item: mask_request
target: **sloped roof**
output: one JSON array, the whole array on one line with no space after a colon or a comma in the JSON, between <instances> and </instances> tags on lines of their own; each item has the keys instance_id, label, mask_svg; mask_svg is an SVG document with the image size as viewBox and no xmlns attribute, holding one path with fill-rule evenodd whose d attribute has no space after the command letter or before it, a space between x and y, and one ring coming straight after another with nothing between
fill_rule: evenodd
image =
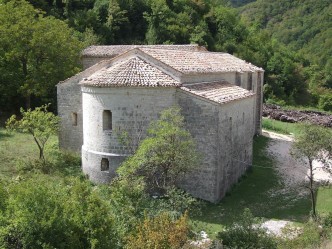
<instances>
[{"instance_id":1,"label":"sloped roof","mask_svg":"<svg viewBox=\"0 0 332 249\"><path fill-rule=\"evenodd\" d=\"M84 57L100 57L111 58L135 48L148 48L161 49L176 50L197 51L207 51L205 47L200 46L196 44L187 44L185 45L120 45L98 46L90 46L87 48L83 50L82 55Z\"/></svg>"},{"instance_id":2,"label":"sloped roof","mask_svg":"<svg viewBox=\"0 0 332 249\"><path fill-rule=\"evenodd\" d=\"M180 88L185 91L204 98L221 104L236 100L250 97L254 95L254 93L238 86L233 85L225 81L220 82L202 83L183 86Z\"/></svg>"},{"instance_id":3,"label":"sloped roof","mask_svg":"<svg viewBox=\"0 0 332 249\"><path fill-rule=\"evenodd\" d=\"M163 72L146 61L138 57L132 57L118 63L101 69L94 73L88 77L81 80L79 84L83 85L96 86L100 87L119 86L138 86L155 87L159 86L164 87L176 86L180 86L180 82L177 81L167 74Z\"/></svg>"},{"instance_id":4,"label":"sloped roof","mask_svg":"<svg viewBox=\"0 0 332 249\"><path fill-rule=\"evenodd\" d=\"M185 74L200 73L214 73L223 72L246 71L262 71L264 70L251 64L234 56L227 53L214 52L204 51L194 51L174 50L164 49L142 48L138 48L143 52L168 65L173 68Z\"/></svg>"}]
</instances>

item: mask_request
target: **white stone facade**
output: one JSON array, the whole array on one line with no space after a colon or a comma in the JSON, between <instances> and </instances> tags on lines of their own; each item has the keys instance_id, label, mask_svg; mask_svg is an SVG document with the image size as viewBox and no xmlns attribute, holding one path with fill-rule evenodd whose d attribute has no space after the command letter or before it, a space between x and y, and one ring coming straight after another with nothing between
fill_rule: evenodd
<instances>
[{"instance_id":1,"label":"white stone facade","mask_svg":"<svg viewBox=\"0 0 332 249\"><path fill-rule=\"evenodd\" d=\"M219 201L251 164L253 136L261 132L261 113L263 70L227 54L219 53L211 53L197 46L190 45L175 47L172 51L169 47L153 48L155 47L134 48L128 51L114 48L91 48L83 55L83 63L88 66L90 62L98 63L72 78L58 84L58 110L61 120L60 147L81 152L83 172L94 182L106 183L116 176L116 169L133 151L119 142L119 135L123 130L130 131L131 136L140 136L136 139L143 139L149 122L158 118L158 114L163 110L174 105L180 106L188 129L196 141L199 151L203 157L202 163L198 169L186 175L179 185L195 196L213 202ZM213 62L218 58L225 61ZM185 64L180 63L185 58Z\"/></svg>"}]
</instances>

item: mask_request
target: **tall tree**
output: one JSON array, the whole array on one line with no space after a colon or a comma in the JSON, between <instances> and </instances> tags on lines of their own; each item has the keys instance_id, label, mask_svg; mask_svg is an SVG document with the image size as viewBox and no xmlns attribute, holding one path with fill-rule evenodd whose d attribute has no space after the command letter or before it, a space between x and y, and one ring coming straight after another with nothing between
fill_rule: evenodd
<instances>
[{"instance_id":1,"label":"tall tree","mask_svg":"<svg viewBox=\"0 0 332 249\"><path fill-rule=\"evenodd\" d=\"M32 95L42 98L52 98L55 94L55 84L79 71L79 53L82 48L82 44L76 37L73 31L62 21L58 20L53 17L45 17L41 11L35 9L28 2L21 0L13 0L0 5L0 89L6 88L7 96L0 92L0 99L10 102L14 98L16 98L18 93L26 98L26 107L30 107L30 101Z\"/></svg>"}]
</instances>

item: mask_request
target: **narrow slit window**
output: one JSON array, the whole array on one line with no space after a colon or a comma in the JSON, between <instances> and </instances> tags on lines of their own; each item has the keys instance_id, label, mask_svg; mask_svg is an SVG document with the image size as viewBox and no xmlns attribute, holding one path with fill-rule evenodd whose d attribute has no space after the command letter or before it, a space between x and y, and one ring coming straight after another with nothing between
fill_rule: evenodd
<instances>
[{"instance_id":1,"label":"narrow slit window","mask_svg":"<svg viewBox=\"0 0 332 249\"><path fill-rule=\"evenodd\" d=\"M246 86L248 86L247 90L252 90L252 73L248 73L248 85Z\"/></svg>"},{"instance_id":2,"label":"narrow slit window","mask_svg":"<svg viewBox=\"0 0 332 249\"><path fill-rule=\"evenodd\" d=\"M75 112L71 114L72 124L72 126L77 126L77 112L76 114Z\"/></svg>"},{"instance_id":3,"label":"narrow slit window","mask_svg":"<svg viewBox=\"0 0 332 249\"><path fill-rule=\"evenodd\" d=\"M106 158L102 158L101 163L101 171L109 171L109 160Z\"/></svg>"},{"instance_id":4,"label":"narrow slit window","mask_svg":"<svg viewBox=\"0 0 332 249\"><path fill-rule=\"evenodd\" d=\"M109 110L104 110L103 113L103 130L112 130L112 112Z\"/></svg>"},{"instance_id":5,"label":"narrow slit window","mask_svg":"<svg viewBox=\"0 0 332 249\"><path fill-rule=\"evenodd\" d=\"M237 86L241 86L241 76L239 72L236 72L235 79L235 83Z\"/></svg>"}]
</instances>

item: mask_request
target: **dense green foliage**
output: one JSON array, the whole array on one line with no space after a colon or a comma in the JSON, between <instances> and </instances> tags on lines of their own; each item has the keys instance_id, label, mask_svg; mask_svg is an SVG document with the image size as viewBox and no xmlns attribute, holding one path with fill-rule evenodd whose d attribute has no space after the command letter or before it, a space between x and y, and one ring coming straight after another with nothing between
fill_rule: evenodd
<instances>
[{"instance_id":1,"label":"dense green foliage","mask_svg":"<svg viewBox=\"0 0 332 249\"><path fill-rule=\"evenodd\" d=\"M68 179L60 180L44 175L37 175L18 182L12 182L5 187L8 195L4 202L4 211L0 215L0 248L111 248L115 247L116 236L113 231L114 221L109 202L103 198L101 194L87 181L76 179Z\"/></svg>"},{"instance_id":2,"label":"dense green foliage","mask_svg":"<svg viewBox=\"0 0 332 249\"><path fill-rule=\"evenodd\" d=\"M23 106L30 107L31 96L38 97L40 103L41 100L51 102L55 105L55 85L61 80L65 79L78 71L78 59L79 53L83 46L74 35L74 31L67 26L64 22L50 16L44 17L42 12L35 9L25 1L16 0L0 4L0 104L2 110L15 110L15 106Z\"/></svg>"},{"instance_id":3,"label":"dense green foliage","mask_svg":"<svg viewBox=\"0 0 332 249\"><path fill-rule=\"evenodd\" d=\"M304 77L301 84L307 83L313 97L312 103L316 105L319 99L319 107L325 110L332 110L330 104L332 97L332 63L331 59L332 51L332 34L331 21L332 3L328 0L322 0L318 1L312 0L294 0L296 1L280 0L276 1L272 0L259 0L241 7L241 15L245 23L249 25L254 25L264 30L270 34L272 38L286 45L288 51L292 51L300 62L299 66L303 67ZM290 84L296 84L293 79L288 78L290 75L285 80ZM285 67L288 63L280 63L280 61L286 62L283 60L279 60L280 66ZM279 93L275 92L276 97L280 98ZM297 68L296 72L301 72L301 68ZM270 84L269 80L266 81ZM287 74L287 71L283 71Z\"/></svg>"}]
</instances>

